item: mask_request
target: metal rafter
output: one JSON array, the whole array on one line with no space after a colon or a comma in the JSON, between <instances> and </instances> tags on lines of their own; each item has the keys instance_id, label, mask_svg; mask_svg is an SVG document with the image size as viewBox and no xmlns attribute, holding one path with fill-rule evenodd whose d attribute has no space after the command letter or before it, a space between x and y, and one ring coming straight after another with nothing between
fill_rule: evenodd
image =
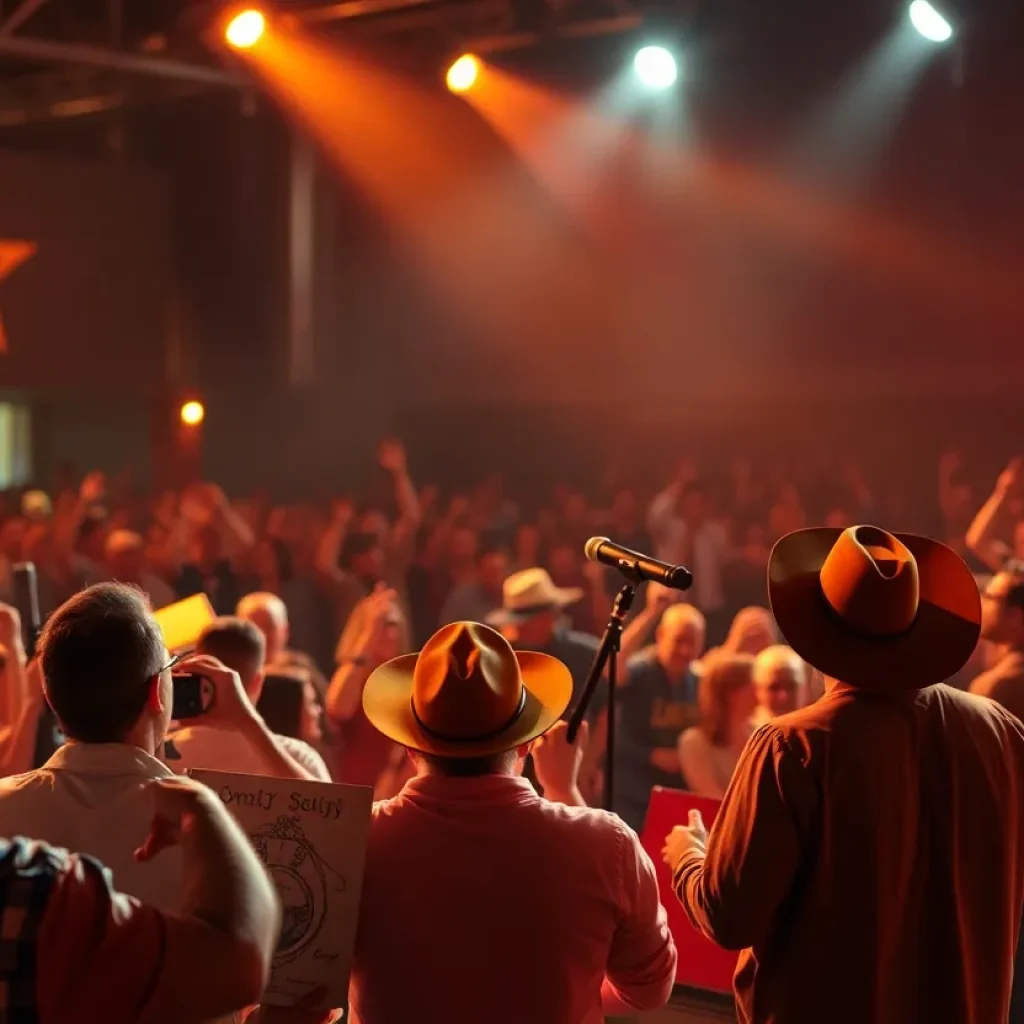
<instances>
[{"instance_id":1,"label":"metal rafter","mask_svg":"<svg viewBox=\"0 0 1024 1024\"><path fill-rule=\"evenodd\" d=\"M22 0L21 4L13 10L9 16L0 25L0 37L11 36L42 7L46 0Z\"/></svg>"},{"instance_id":2,"label":"metal rafter","mask_svg":"<svg viewBox=\"0 0 1024 1024\"><path fill-rule=\"evenodd\" d=\"M51 42L47 40L21 37L0 37L0 56L9 56L33 62L52 64L75 64L109 69L129 73L216 86L237 87L246 84L239 77L221 69L93 46Z\"/></svg>"}]
</instances>

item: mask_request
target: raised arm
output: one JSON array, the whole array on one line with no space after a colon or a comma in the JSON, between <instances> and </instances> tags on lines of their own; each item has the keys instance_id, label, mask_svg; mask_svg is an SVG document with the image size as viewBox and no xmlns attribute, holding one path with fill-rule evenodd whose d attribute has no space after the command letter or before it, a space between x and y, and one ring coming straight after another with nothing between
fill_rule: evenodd
<instances>
[{"instance_id":1,"label":"raised arm","mask_svg":"<svg viewBox=\"0 0 1024 1024\"><path fill-rule=\"evenodd\" d=\"M403 562L411 561L417 531L422 520L419 497L408 471L408 462L404 445L396 439L388 439L380 443L378 454L380 464L392 477L398 516L391 533L391 547Z\"/></svg>"},{"instance_id":2,"label":"raised arm","mask_svg":"<svg viewBox=\"0 0 1024 1024\"><path fill-rule=\"evenodd\" d=\"M166 918L165 963L146 1012L140 1019L157 1024L186 1020L209 1020L258 1002L265 987L280 928L280 906L269 877L252 850L250 842L211 791L185 780L162 780L150 786L156 808L152 833L136 856L149 861L167 846L178 844L182 846L185 893L181 916Z\"/></svg>"},{"instance_id":3,"label":"raised arm","mask_svg":"<svg viewBox=\"0 0 1024 1024\"><path fill-rule=\"evenodd\" d=\"M966 544L978 558L996 572L1000 569L1010 549L998 534L1008 500L1020 484L1024 470L1024 461L1017 456L1000 475L992 493L976 515L966 534Z\"/></svg>"},{"instance_id":4,"label":"raised arm","mask_svg":"<svg viewBox=\"0 0 1024 1024\"><path fill-rule=\"evenodd\" d=\"M267 776L313 781L322 781L297 761L280 741L267 727L247 696L237 673L225 666L215 658L205 655L197 655L180 662L182 670L190 669L210 680L214 688L213 704L203 718L203 725L218 728L242 737L261 761Z\"/></svg>"},{"instance_id":5,"label":"raised arm","mask_svg":"<svg viewBox=\"0 0 1024 1024\"><path fill-rule=\"evenodd\" d=\"M336 576L339 572L339 562L341 553L350 524L354 516L354 508L350 502L342 498L333 502L330 521L318 543L315 556L315 566L318 571L329 578Z\"/></svg>"}]
</instances>

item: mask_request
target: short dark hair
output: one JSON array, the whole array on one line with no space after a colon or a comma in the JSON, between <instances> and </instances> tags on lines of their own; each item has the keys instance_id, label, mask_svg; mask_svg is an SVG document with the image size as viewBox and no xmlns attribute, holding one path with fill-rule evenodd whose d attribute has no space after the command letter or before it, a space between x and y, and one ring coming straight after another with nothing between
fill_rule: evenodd
<instances>
[{"instance_id":1,"label":"short dark hair","mask_svg":"<svg viewBox=\"0 0 1024 1024\"><path fill-rule=\"evenodd\" d=\"M268 727L274 734L301 738L301 722L303 706L305 698L305 687L308 677L297 671L277 671L266 677L256 708Z\"/></svg>"},{"instance_id":2,"label":"short dark hair","mask_svg":"<svg viewBox=\"0 0 1024 1024\"><path fill-rule=\"evenodd\" d=\"M159 673L166 652L160 630L140 589L115 583L102 583L81 591L56 610L47 622L39 641L38 652L49 703L68 737L87 743L122 742L144 711L149 695L149 681Z\"/></svg>"},{"instance_id":3,"label":"short dark hair","mask_svg":"<svg viewBox=\"0 0 1024 1024\"><path fill-rule=\"evenodd\" d=\"M340 563L343 568L349 568L353 559L366 554L381 546L380 539L373 534L365 532L355 532L348 535L345 539L340 557Z\"/></svg>"},{"instance_id":4,"label":"short dark hair","mask_svg":"<svg viewBox=\"0 0 1024 1024\"><path fill-rule=\"evenodd\" d=\"M197 653L212 656L239 675L244 684L262 671L264 667L266 651L265 637L260 629L250 621L231 616L216 618L203 630L196 644Z\"/></svg>"},{"instance_id":5,"label":"short dark hair","mask_svg":"<svg viewBox=\"0 0 1024 1024\"><path fill-rule=\"evenodd\" d=\"M456 758L442 757L414 751L415 757L422 759L436 774L452 777L474 777L493 774L510 774L518 756L517 751L515 749L484 757L470 758Z\"/></svg>"}]
</instances>

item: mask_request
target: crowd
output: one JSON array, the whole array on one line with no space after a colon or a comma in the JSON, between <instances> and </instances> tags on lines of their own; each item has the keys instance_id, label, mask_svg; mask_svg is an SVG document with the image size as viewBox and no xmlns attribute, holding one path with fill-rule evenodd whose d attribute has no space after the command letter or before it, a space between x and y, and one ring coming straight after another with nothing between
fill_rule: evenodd
<instances>
[{"instance_id":1,"label":"crowd","mask_svg":"<svg viewBox=\"0 0 1024 1024\"><path fill-rule=\"evenodd\" d=\"M352 496L275 506L265 494L232 501L211 483L153 496L93 472L80 484L6 495L0 507L0 809L0 836L27 836L50 846L13 840L3 855L8 908L25 899L44 907L46 931L72 947L87 915L106 920L93 955L45 974L52 1007L125 999L99 1020L148 1019L123 1007L167 1006L166 1020L207 1020L259 1003L279 910L240 834L200 788L180 779L192 767L372 786L377 799L353 974L353 1007L365 1024L415 1018L422 1005L448 1005L451 1020L470 1020L489 992L504 991L499 1020L595 1021L602 1012L656 1008L670 992L676 957L649 860L637 842L653 785L735 800L735 779L780 718L828 704L820 658L786 645L771 610L766 582L773 542L821 520L835 533L900 502L874 491L856 466L796 486L737 458L724 473L702 472L690 458L650 493L612 481L593 496L562 486L540 501L513 501L496 475L444 500L436 488L414 484L403 444L387 439L376 452L386 491L365 503ZM1024 466L1013 461L978 511L957 456L940 461L937 489L911 518L965 558L983 587L980 635L947 678L1024 715L1024 581L1014 560L1024 557ZM694 570L694 587L685 595L646 584L624 631L616 704L613 815L598 811L606 769L607 693L599 690L578 743L564 743L564 719L581 695L620 577L582 555L592 533ZM201 592L217 614L182 663L167 651L150 611ZM504 949L484 940L457 965L437 965L429 953L479 929L478 906L508 923L500 937L537 986L520 992L505 988ZM45 626L37 652L12 606L15 564L34 563ZM172 722L172 672L203 674L216 692L209 714ZM92 994L95 971L116 955L138 966L137 987ZM455 710L444 671L431 679L417 667L428 660L483 686L470 712ZM176 970L206 979L211 961L231 965L201 996L172 994ZM718 929L698 903L692 872L678 882L706 931ZM582 933L593 943L569 971L557 954ZM264 1007L255 1019L319 1020ZM117 895L90 856L100 859L132 901ZM435 828L437 819L460 822L450 837ZM565 919L540 936L531 921ZM206 870L222 876L212 892ZM522 677L518 689L497 682Z\"/></svg>"}]
</instances>

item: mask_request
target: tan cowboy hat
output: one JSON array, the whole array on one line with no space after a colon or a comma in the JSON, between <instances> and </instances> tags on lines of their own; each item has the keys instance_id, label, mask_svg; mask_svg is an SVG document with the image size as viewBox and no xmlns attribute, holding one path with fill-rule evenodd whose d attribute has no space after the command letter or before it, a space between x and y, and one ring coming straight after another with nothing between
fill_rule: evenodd
<instances>
[{"instance_id":1,"label":"tan cowboy hat","mask_svg":"<svg viewBox=\"0 0 1024 1024\"><path fill-rule=\"evenodd\" d=\"M504 637L486 625L458 621L441 629L431 638L420 653L399 657L381 666L370 675L363 690L363 707L368 720L383 734L403 746L429 754L453 758L482 757L511 750L540 736L563 717L572 697L572 676L559 660L540 653L514 652Z\"/></svg>"},{"instance_id":2,"label":"tan cowboy hat","mask_svg":"<svg viewBox=\"0 0 1024 1024\"><path fill-rule=\"evenodd\" d=\"M845 529L823 528L800 530L781 539L772 550L768 570L768 588L773 615L788 644L807 662L828 677L869 689L917 689L944 681L956 673L968 660L978 641L981 617L980 594L970 570L956 553L936 541L908 534L894 535L871 525Z\"/></svg>"},{"instance_id":3,"label":"tan cowboy hat","mask_svg":"<svg viewBox=\"0 0 1024 1024\"><path fill-rule=\"evenodd\" d=\"M523 621L539 614L567 607L579 601L585 593L581 588L561 588L556 586L547 571L541 568L530 568L513 574L506 579L503 585L503 599L502 608L488 615L486 620L493 625L504 625L511 622Z\"/></svg>"}]
</instances>

